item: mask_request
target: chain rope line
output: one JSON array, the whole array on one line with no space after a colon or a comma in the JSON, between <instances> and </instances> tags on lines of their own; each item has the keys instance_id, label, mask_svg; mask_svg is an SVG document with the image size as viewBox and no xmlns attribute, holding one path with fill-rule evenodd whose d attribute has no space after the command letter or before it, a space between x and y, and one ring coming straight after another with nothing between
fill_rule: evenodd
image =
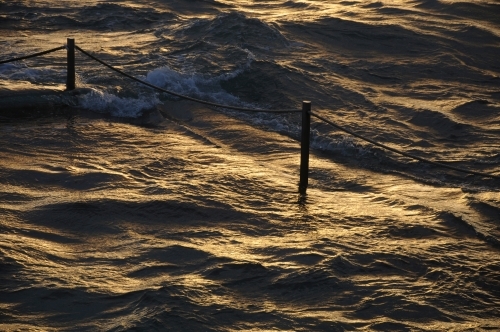
<instances>
[{"instance_id":1,"label":"chain rope line","mask_svg":"<svg viewBox=\"0 0 500 332\"><path fill-rule=\"evenodd\" d=\"M338 129L358 138L365 141L377 146L401 155L423 162L437 166L457 171L464 173L486 177L497 179L500 179L500 176L492 174L470 170L448 165L420 157L414 155L388 146L384 144L375 141L369 138L365 137L335 123L315 113L310 112L311 115Z\"/></svg>"},{"instance_id":2,"label":"chain rope line","mask_svg":"<svg viewBox=\"0 0 500 332\"><path fill-rule=\"evenodd\" d=\"M75 44L75 48L90 58L98 62L112 70L122 75L142 84L162 92L170 94L180 98L192 101L211 106L235 110L249 112L285 113L300 112L302 110L294 109L273 110L259 109L255 109L233 106L226 105L205 101L180 94L164 89L128 74L112 66L90 54ZM308 112L313 116L322 121L336 128L362 140L366 141L374 145L393 152L406 157L430 164L468 174L475 175L497 179L500 179L500 176L492 174L470 170L448 165L417 156L388 146L358 134L327 119L313 112ZM36 53L20 57L0 61L0 64L8 63L23 60L40 56L61 50L66 49L66 45Z\"/></svg>"},{"instance_id":3,"label":"chain rope line","mask_svg":"<svg viewBox=\"0 0 500 332\"><path fill-rule=\"evenodd\" d=\"M61 50L66 49L66 46L61 46L56 48L55 48L40 52L24 56L16 58L0 61L0 64L3 64L18 61L27 59L31 58L36 57L47 54L57 51Z\"/></svg>"},{"instance_id":4,"label":"chain rope line","mask_svg":"<svg viewBox=\"0 0 500 332\"><path fill-rule=\"evenodd\" d=\"M140 79L139 79L116 68L90 54L75 44L75 48L90 58L98 62L112 70L130 79L152 88L162 92L167 93L180 98L211 106L240 111L249 112L256 112L279 113L286 113L301 112L301 110L297 109L268 110L264 109L256 109L241 107L225 105L202 100L187 96L168 90L164 89Z\"/></svg>"},{"instance_id":5,"label":"chain rope line","mask_svg":"<svg viewBox=\"0 0 500 332\"><path fill-rule=\"evenodd\" d=\"M313 112L308 112L313 116L336 128L345 132L353 136L377 146L409 158L437 166L468 174L476 175L486 177L497 179L500 179L500 176L477 171L473 171L457 167L444 164L439 162L416 156L375 141L371 139L358 134L348 129L338 125ZM252 112L286 113L295 112L301 112L301 110L289 109L291 110L275 110L253 109L241 107L223 105L202 100L182 95L178 93L163 89L157 86L134 77L108 64L85 51L75 44L75 48L92 59L98 62L112 70L133 80L160 91L168 93L175 96L207 105L241 111Z\"/></svg>"},{"instance_id":6,"label":"chain rope line","mask_svg":"<svg viewBox=\"0 0 500 332\"><path fill-rule=\"evenodd\" d=\"M313 112L310 112L311 115L338 129L343 131L358 138L366 141L372 144L393 152L416 160L437 166L453 170L464 173L486 177L500 179L500 176L492 174L464 169L457 167L448 165L410 154L388 146L358 134L348 129L338 125ZM165 92L178 97L193 101L207 105L229 109L252 112L284 113L285 112L301 112L301 110L275 110L253 109L223 105L205 101L186 96L167 90L161 88L127 74L120 70L91 55L79 47L75 45L75 48L92 59L111 69L112 70L133 80L163 92Z\"/></svg>"}]
</instances>

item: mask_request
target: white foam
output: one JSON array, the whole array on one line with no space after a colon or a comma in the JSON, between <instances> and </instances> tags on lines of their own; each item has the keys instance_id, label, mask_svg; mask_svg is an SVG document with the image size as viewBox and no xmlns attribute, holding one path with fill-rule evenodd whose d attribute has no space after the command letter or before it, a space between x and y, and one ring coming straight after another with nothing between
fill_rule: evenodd
<instances>
[{"instance_id":1,"label":"white foam","mask_svg":"<svg viewBox=\"0 0 500 332\"><path fill-rule=\"evenodd\" d=\"M311 133L311 146L312 148L324 151L339 153L345 156L361 156L365 155L370 152L370 149L358 143L350 136L343 135L339 137L333 137L322 134L316 130L312 130Z\"/></svg>"},{"instance_id":2,"label":"white foam","mask_svg":"<svg viewBox=\"0 0 500 332\"><path fill-rule=\"evenodd\" d=\"M135 118L142 115L143 111L154 107L158 104L161 103L156 96L141 96L137 98L118 97L116 95L94 89L92 91L79 97L79 105L83 108L98 112L107 113L113 116L120 117Z\"/></svg>"},{"instance_id":3,"label":"white foam","mask_svg":"<svg viewBox=\"0 0 500 332\"><path fill-rule=\"evenodd\" d=\"M188 68L186 71L177 71L172 69L168 66L157 68L149 72L145 78L148 82L176 93L208 101L235 106L247 105L236 97L226 91L221 87L220 83L235 77L244 72L251 64L255 57L250 51L246 50L247 54L247 60L245 64L233 71L212 77L195 72L190 72Z\"/></svg>"}]
</instances>

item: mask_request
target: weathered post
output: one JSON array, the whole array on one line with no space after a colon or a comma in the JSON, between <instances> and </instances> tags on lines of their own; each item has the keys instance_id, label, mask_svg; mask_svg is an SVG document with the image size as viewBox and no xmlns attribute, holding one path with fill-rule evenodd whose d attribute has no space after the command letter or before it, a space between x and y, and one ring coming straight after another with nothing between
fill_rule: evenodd
<instances>
[{"instance_id":1,"label":"weathered post","mask_svg":"<svg viewBox=\"0 0 500 332\"><path fill-rule=\"evenodd\" d=\"M307 190L308 182L309 160L310 133L310 121L311 101L303 101L302 106L302 121L301 144L301 152L300 173L299 192L301 195L305 195Z\"/></svg>"},{"instance_id":2,"label":"weathered post","mask_svg":"<svg viewBox=\"0 0 500 332\"><path fill-rule=\"evenodd\" d=\"M75 71L75 42L73 38L67 38L67 75L66 90L74 90L75 88L75 76L76 78Z\"/></svg>"}]
</instances>

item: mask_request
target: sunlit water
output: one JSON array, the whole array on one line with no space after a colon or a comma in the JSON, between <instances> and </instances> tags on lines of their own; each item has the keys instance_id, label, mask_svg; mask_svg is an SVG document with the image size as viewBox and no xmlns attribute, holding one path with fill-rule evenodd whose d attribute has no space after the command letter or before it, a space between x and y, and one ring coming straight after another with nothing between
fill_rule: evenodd
<instances>
[{"instance_id":1,"label":"sunlit water","mask_svg":"<svg viewBox=\"0 0 500 332\"><path fill-rule=\"evenodd\" d=\"M101 115L83 112L71 117L8 122L0 124L0 328L4 330L192 330L215 331L248 330L398 330L496 330L500 324L500 196L496 180L461 174L401 158L349 137L320 122L313 121L310 184L306 198L297 195L300 119L295 115L246 114L205 108L176 100L132 83L79 54L77 58L78 84L93 90L79 99L79 107ZM272 108L299 107L302 99L312 100L313 110L353 130L391 146L455 166L499 174L500 92L500 5L492 1L455 2L451 1L78 1L12 1L0 4L1 60L65 44L66 37L75 37L76 44L131 74L180 93L225 104ZM42 58L0 66L1 84L25 82L48 85L65 82L64 50ZM137 126L132 119L157 106L189 110L192 120L168 120L154 127Z\"/></svg>"}]
</instances>

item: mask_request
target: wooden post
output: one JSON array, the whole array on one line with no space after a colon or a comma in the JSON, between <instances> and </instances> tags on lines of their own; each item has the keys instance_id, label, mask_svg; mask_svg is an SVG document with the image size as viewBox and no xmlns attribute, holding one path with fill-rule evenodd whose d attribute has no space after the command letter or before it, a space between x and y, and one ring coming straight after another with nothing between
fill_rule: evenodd
<instances>
[{"instance_id":1,"label":"wooden post","mask_svg":"<svg viewBox=\"0 0 500 332\"><path fill-rule=\"evenodd\" d=\"M302 120L301 143L301 152L300 173L299 192L301 195L305 195L307 190L308 182L309 160L310 133L310 121L311 101L303 101L302 106Z\"/></svg>"},{"instance_id":2,"label":"wooden post","mask_svg":"<svg viewBox=\"0 0 500 332\"><path fill-rule=\"evenodd\" d=\"M75 76L76 78L75 71L75 40L72 38L67 38L67 76L66 89L67 91L76 89L75 88Z\"/></svg>"}]
</instances>

